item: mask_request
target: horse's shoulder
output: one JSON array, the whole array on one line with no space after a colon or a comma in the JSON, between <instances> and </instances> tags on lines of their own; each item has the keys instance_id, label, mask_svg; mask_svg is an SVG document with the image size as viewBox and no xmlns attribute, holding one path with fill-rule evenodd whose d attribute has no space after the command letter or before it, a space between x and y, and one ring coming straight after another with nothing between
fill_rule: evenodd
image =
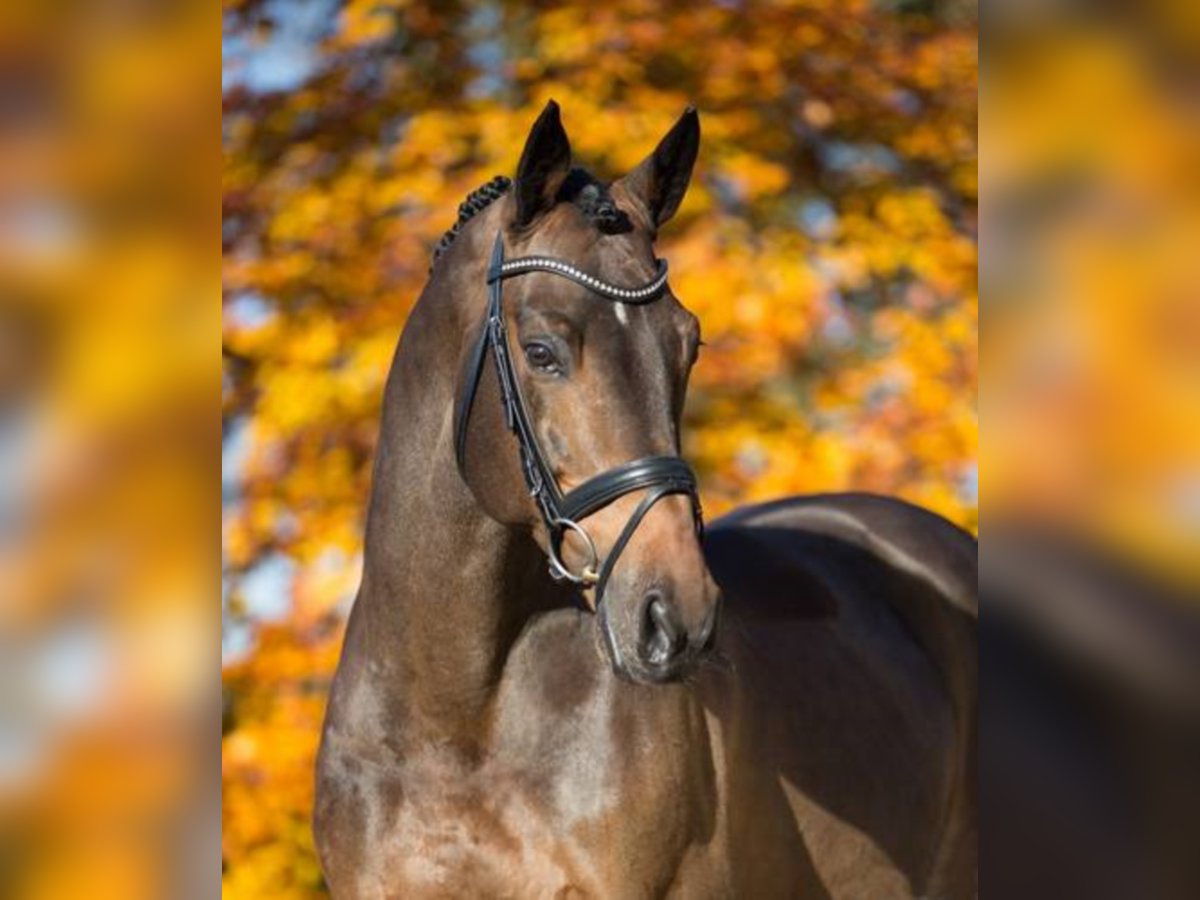
<instances>
[{"instance_id":1,"label":"horse's shoulder","mask_svg":"<svg viewBox=\"0 0 1200 900\"><path fill-rule=\"evenodd\" d=\"M705 536L705 555L713 575L728 595L744 596L762 613L787 613L798 618L835 612L838 585L848 577L862 574L860 563L869 562L928 589L946 604L973 619L977 614L977 543L970 534L931 511L897 499L864 493L842 493L791 497L738 509L712 522ZM799 583L809 589L801 593L795 589Z\"/></svg>"},{"instance_id":2,"label":"horse's shoulder","mask_svg":"<svg viewBox=\"0 0 1200 900\"><path fill-rule=\"evenodd\" d=\"M834 618L852 602L885 604L939 669L962 728L972 721L976 701L977 543L970 534L930 511L899 500L869 494L851 493L794 497L739 509L713 523L705 538L706 559L715 579L724 591L730 611L746 620L763 619L783 622L824 615Z\"/></svg>"},{"instance_id":3,"label":"horse's shoulder","mask_svg":"<svg viewBox=\"0 0 1200 900\"><path fill-rule=\"evenodd\" d=\"M864 638L881 618L901 626L901 633L933 664L953 715L953 757L943 760L948 809L930 884L937 885L965 878L974 858L974 786L977 706L977 544L972 536L938 515L902 501L868 494L829 494L790 498L739 509L711 524L704 547L710 570L724 591L728 610L748 625L741 633L752 636L756 659L779 647L791 653L788 635L796 631L823 640L823 630L785 627L799 619L825 616L835 641ZM866 640L856 645L865 653L878 652L879 645ZM885 651L885 672L898 672Z\"/></svg>"}]
</instances>

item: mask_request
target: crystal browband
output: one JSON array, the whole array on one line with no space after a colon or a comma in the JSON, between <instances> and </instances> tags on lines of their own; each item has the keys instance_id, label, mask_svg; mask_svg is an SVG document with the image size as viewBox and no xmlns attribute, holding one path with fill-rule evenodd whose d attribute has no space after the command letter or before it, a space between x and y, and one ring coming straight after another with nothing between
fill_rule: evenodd
<instances>
[{"instance_id":1,"label":"crystal browband","mask_svg":"<svg viewBox=\"0 0 1200 900\"><path fill-rule=\"evenodd\" d=\"M653 280L638 288L628 288L610 284L567 263L553 258L537 256L529 256L506 261L501 264L499 277L503 278L531 271L548 271L570 279L611 300L628 303L638 303L647 301L658 296L667 282L668 268L666 260L657 260L657 273ZM489 274L489 281L494 279Z\"/></svg>"}]
</instances>

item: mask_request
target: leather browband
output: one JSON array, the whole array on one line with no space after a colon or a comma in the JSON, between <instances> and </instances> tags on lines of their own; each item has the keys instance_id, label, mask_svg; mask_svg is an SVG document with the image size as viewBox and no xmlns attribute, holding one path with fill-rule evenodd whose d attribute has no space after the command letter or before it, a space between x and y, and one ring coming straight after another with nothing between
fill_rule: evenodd
<instances>
[{"instance_id":1,"label":"leather browband","mask_svg":"<svg viewBox=\"0 0 1200 900\"><path fill-rule=\"evenodd\" d=\"M645 303L660 297L667 280L667 263L659 259L656 277L645 285L634 288L615 286L588 274L563 261L537 255L504 261L502 235L497 233L487 273L489 296L487 310L456 407L456 453L458 465L464 477L469 419L489 348L494 358L507 425L517 437L524 478L549 534L551 576L597 588L597 608L616 560L651 507L665 496L682 493L689 497L698 529L702 521L695 475L685 461L675 456L652 456L625 463L593 477L564 495L536 439L536 432L526 410L510 352L502 305L503 280L533 271L550 272L587 287L596 294L616 302ZM649 490L631 516L599 569L594 543L578 522L626 495L641 490ZM577 532L591 551L592 559L580 574L570 572L560 560L561 541L567 529Z\"/></svg>"}]
</instances>

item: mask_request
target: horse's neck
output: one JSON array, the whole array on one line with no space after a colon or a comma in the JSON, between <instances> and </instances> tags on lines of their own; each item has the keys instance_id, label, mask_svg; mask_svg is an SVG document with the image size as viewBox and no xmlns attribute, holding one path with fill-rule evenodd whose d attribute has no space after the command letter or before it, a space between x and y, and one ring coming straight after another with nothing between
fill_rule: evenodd
<instances>
[{"instance_id":1,"label":"horse's neck","mask_svg":"<svg viewBox=\"0 0 1200 900\"><path fill-rule=\"evenodd\" d=\"M531 538L491 520L480 510L457 470L452 442L453 377L445 325L414 314L396 358L385 395L383 420L367 527L363 582L347 644L357 663L353 668L371 697L369 717L382 718L380 738L391 744L448 740L469 747L480 739L481 720L498 682L508 652L531 612L552 602L544 561Z\"/></svg>"}]
</instances>

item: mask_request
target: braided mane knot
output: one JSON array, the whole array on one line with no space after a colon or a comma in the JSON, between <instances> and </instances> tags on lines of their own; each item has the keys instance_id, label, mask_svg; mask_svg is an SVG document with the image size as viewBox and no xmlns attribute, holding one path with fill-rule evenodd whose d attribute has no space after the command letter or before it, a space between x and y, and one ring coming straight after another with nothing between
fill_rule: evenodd
<instances>
[{"instance_id":1,"label":"braided mane knot","mask_svg":"<svg viewBox=\"0 0 1200 900\"><path fill-rule=\"evenodd\" d=\"M430 272L439 258L449 247L464 225L480 212L506 193L511 186L511 179L503 175L497 175L480 187L471 192L459 206L457 222L443 235L434 251L430 266Z\"/></svg>"}]
</instances>

